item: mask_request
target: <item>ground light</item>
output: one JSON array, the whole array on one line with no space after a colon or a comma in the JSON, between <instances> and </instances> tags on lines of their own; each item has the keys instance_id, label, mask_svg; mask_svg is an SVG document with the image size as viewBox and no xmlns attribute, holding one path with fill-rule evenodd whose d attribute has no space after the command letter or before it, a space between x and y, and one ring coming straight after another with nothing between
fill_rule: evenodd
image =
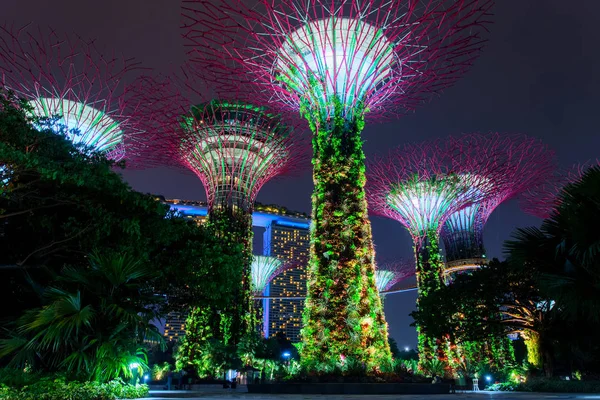
<instances>
[{"instance_id":1,"label":"ground light","mask_svg":"<svg viewBox=\"0 0 600 400\"><path fill-rule=\"evenodd\" d=\"M415 108L427 98L453 83L472 63L482 46L481 34L492 1L458 1L430 0L425 1L385 0L364 1L348 0L331 1L313 0L186 0L183 7L184 27L191 61L198 64L206 74L224 87L246 86L254 88L256 98L285 110L299 112L308 122L313 133L313 180L311 248L302 340L301 362L310 370L325 364L333 365L341 354L373 371L391 362L386 322L375 282L374 252L365 196L365 169L361 133L365 125L365 119L400 114Z\"/></svg>"}]
</instances>

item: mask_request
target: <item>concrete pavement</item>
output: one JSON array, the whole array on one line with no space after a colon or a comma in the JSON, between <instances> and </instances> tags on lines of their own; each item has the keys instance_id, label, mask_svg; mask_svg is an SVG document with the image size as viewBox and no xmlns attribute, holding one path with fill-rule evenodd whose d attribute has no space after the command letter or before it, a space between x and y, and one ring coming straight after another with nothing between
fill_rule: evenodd
<instances>
[{"instance_id":1,"label":"concrete pavement","mask_svg":"<svg viewBox=\"0 0 600 400\"><path fill-rule=\"evenodd\" d=\"M404 400L498 400L514 400L577 399L600 400L600 394L552 393L523 393L501 392L471 392L443 395L332 395L288 395L266 394L250 394L246 392L246 388L242 386L234 390L218 388L207 388L207 390L193 391L151 391L151 397L142 400L164 400L179 399L202 400L236 399L259 400L274 400L278 399L293 400L391 400L395 399Z\"/></svg>"}]
</instances>

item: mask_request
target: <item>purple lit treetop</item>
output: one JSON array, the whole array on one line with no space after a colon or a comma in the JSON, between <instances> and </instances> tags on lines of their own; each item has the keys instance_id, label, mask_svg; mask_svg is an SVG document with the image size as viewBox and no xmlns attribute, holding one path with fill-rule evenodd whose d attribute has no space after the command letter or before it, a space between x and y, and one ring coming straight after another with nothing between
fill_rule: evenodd
<instances>
[{"instance_id":1,"label":"purple lit treetop","mask_svg":"<svg viewBox=\"0 0 600 400\"><path fill-rule=\"evenodd\" d=\"M479 156L472 157L466 150L467 145L454 140L445 140L406 145L402 148L392 151L387 158L379 158L368 165L368 198L372 213L397 220L406 227L416 243L432 233L437 236L447 218L454 213L485 198L487 194L494 190L494 183L500 182L504 184L502 177L503 171L495 165L493 159Z\"/></svg>"},{"instance_id":2,"label":"purple lit treetop","mask_svg":"<svg viewBox=\"0 0 600 400\"><path fill-rule=\"evenodd\" d=\"M494 133L482 134L477 133L465 135L452 139L460 144L465 155L475 159L485 158L493 162L502 175L495 173L488 176L490 187L484 198L450 215L446 221L442 232L446 253L447 273L460 270L472 269L485 263L485 251L483 243L483 228L489 217L499 204L549 179L555 170L554 153L539 140L522 135Z\"/></svg>"},{"instance_id":3,"label":"purple lit treetop","mask_svg":"<svg viewBox=\"0 0 600 400\"><path fill-rule=\"evenodd\" d=\"M148 131L154 133L148 137L146 163L187 168L196 174L204 185L210 210L219 205L229 205L250 211L259 191L266 182L277 176L292 172L303 166L308 157L306 144L301 134L299 125L279 114L273 114L267 108L241 101L232 92L229 97L212 100L206 94L195 92L196 88L207 88L194 75L187 75L176 85L171 84L169 79L156 79L145 77L138 80L137 89L145 100L145 113Z\"/></svg>"},{"instance_id":4,"label":"purple lit treetop","mask_svg":"<svg viewBox=\"0 0 600 400\"><path fill-rule=\"evenodd\" d=\"M139 131L133 116L136 108L126 101L127 92L120 81L138 66L130 59L102 55L91 41L87 41L75 36L62 35L53 30L33 29L28 26L18 29L0 25L0 87L14 91L18 97L24 98L32 108L34 118L57 118L55 128L65 127L68 131L68 136L76 145L106 153L108 157L119 161L134 144Z\"/></svg>"},{"instance_id":5,"label":"purple lit treetop","mask_svg":"<svg viewBox=\"0 0 600 400\"><path fill-rule=\"evenodd\" d=\"M346 118L358 110L368 110L370 116L412 110L425 99L455 82L472 64L483 44L481 33L485 28L489 11L493 2L489 0L392 0L388 1L378 0L276 0L183 0L184 35L188 42L191 59L221 75L225 83L234 76L255 84L258 92L267 102L278 102L290 109L298 110L302 104L332 117L334 99L343 105Z\"/></svg>"}]
</instances>

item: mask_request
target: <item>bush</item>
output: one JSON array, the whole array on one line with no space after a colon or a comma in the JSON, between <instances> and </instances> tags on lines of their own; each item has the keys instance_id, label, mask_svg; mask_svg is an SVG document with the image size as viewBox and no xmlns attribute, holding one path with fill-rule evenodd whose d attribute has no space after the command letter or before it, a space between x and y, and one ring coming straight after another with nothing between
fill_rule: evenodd
<instances>
[{"instance_id":1,"label":"bush","mask_svg":"<svg viewBox=\"0 0 600 400\"><path fill-rule=\"evenodd\" d=\"M600 381L580 381L574 380L568 381L555 378L529 378L526 382L520 383L507 382L490 385L486 390L495 391L513 391L536 392L574 393L596 393L600 392Z\"/></svg>"},{"instance_id":2,"label":"bush","mask_svg":"<svg viewBox=\"0 0 600 400\"><path fill-rule=\"evenodd\" d=\"M600 393L600 381L587 381L569 380L571 381L547 378L531 378L519 386L519 390L531 392L551 392L564 393L568 392L573 393Z\"/></svg>"},{"instance_id":3,"label":"bush","mask_svg":"<svg viewBox=\"0 0 600 400\"><path fill-rule=\"evenodd\" d=\"M51 376L41 377L36 374L12 372L8 369L0 370L0 398L4 400L100 400L133 399L147 396L149 391L147 385L135 385L127 384L119 379L113 380L106 383L69 381L61 376Z\"/></svg>"},{"instance_id":4,"label":"bush","mask_svg":"<svg viewBox=\"0 0 600 400\"><path fill-rule=\"evenodd\" d=\"M515 391L519 390L519 388L520 384L512 382L503 382L501 383L496 383L491 385L487 387L487 390L492 391Z\"/></svg>"}]
</instances>

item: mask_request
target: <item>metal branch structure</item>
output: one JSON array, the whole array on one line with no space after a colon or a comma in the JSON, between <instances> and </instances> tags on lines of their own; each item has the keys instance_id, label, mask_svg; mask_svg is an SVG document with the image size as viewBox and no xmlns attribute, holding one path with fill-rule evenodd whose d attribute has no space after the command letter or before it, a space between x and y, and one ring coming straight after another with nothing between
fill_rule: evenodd
<instances>
[{"instance_id":1,"label":"metal branch structure","mask_svg":"<svg viewBox=\"0 0 600 400\"><path fill-rule=\"evenodd\" d=\"M123 78L139 66L133 60L112 56L107 57L99 52L94 43L75 36L63 35L49 29L32 29L28 26L18 29L0 25L0 86L15 93L19 97L25 99L31 108L33 117L45 119L55 124L50 128L57 131L66 129L68 138L83 151L92 150L105 153L107 157L116 160L122 159L135 143L135 138L140 132L134 115L136 107L127 101L127 92L122 83Z\"/></svg>"},{"instance_id":2,"label":"metal branch structure","mask_svg":"<svg viewBox=\"0 0 600 400\"><path fill-rule=\"evenodd\" d=\"M361 137L366 117L377 118L404 113L453 83L470 67L483 45L482 37L492 0L336 0L183 0L184 35L190 48L190 60L203 68L206 74L222 85L243 85L254 88L255 96L282 109L298 112L307 119L313 132L313 178L314 182L310 261L308 275L308 292L304 316L302 363L308 370L317 369L320 364L334 363L341 355L366 365L368 370L375 370L391 360L385 319L375 283L374 254L365 198L364 156Z\"/></svg>"},{"instance_id":3,"label":"metal branch structure","mask_svg":"<svg viewBox=\"0 0 600 400\"><path fill-rule=\"evenodd\" d=\"M543 219L548 219L561 203L560 193L566 185L576 181L582 176L586 169L595 164L591 163L585 163L573 166L570 168L556 168L551 175L540 181L537 185L530 187L519 196L519 202L521 209L527 213ZM597 160L596 165L600 164Z\"/></svg>"},{"instance_id":4,"label":"metal branch structure","mask_svg":"<svg viewBox=\"0 0 600 400\"><path fill-rule=\"evenodd\" d=\"M403 260L398 260L396 261L387 261L380 263L378 263L375 274L376 285L380 295L385 295L385 293L391 290L397 284L414 275L415 271L414 264Z\"/></svg>"},{"instance_id":5,"label":"metal branch structure","mask_svg":"<svg viewBox=\"0 0 600 400\"><path fill-rule=\"evenodd\" d=\"M473 63L484 43L481 32L486 29L492 0L339 0L335 1L315 0L183 0L184 35L190 47L190 58L222 76L225 84L234 76L255 84L259 95L269 101L297 111L304 102L312 109L321 110L334 117L333 102L340 101L347 119L360 110L368 109L370 118L412 110L429 97L455 82Z\"/></svg>"},{"instance_id":6,"label":"metal branch structure","mask_svg":"<svg viewBox=\"0 0 600 400\"><path fill-rule=\"evenodd\" d=\"M491 133L485 134L475 133L464 135L454 139L456 146L461 148L461 152L472 159L477 159L483 157L493 161L497 169L503 172L501 176L496 172L487 177L488 183L485 197L479 201L475 201L470 205L449 215L444 225L442 232L446 256L446 268L444 272L448 281L452 280L453 274L475 269L487 262L483 240L483 229L489 217L498 205L551 178L555 170L554 153L539 140L518 134Z\"/></svg>"},{"instance_id":7,"label":"metal branch structure","mask_svg":"<svg viewBox=\"0 0 600 400\"><path fill-rule=\"evenodd\" d=\"M254 202L259 191L267 181L302 167L308 155L299 127L292 119L287 124L284 116L270 112L267 108L238 100L245 95L241 92L231 93L229 97L209 100L207 95L210 91L205 82L198 78L193 69L183 68L181 74L166 78L141 77L135 84L135 91L142 107L146 131L150 132L144 145L149 149L145 160L140 160L141 164L172 166L189 170L198 176L205 188L208 202L208 224L223 241L234 246L242 244L244 257L240 267L241 293L232 315L234 319L232 328L234 344L245 333L255 328L252 295L252 214ZM216 315L208 316L211 321L219 320Z\"/></svg>"},{"instance_id":8,"label":"metal branch structure","mask_svg":"<svg viewBox=\"0 0 600 400\"><path fill-rule=\"evenodd\" d=\"M443 272L444 264L439 246L440 232L448 217L464 208L483 200L493 187L492 182L502 182L503 171L496 167L493 159L476 155L474 156L465 151L461 143L454 140L444 140L408 145L390 152L389 156L379 158L368 165L368 198L372 213L396 220L405 226L413 238L415 255L417 283L419 290L419 298L423 298L440 289L443 284ZM443 347L439 341L419 328L419 345L421 360L433 358L433 349Z\"/></svg>"}]
</instances>

